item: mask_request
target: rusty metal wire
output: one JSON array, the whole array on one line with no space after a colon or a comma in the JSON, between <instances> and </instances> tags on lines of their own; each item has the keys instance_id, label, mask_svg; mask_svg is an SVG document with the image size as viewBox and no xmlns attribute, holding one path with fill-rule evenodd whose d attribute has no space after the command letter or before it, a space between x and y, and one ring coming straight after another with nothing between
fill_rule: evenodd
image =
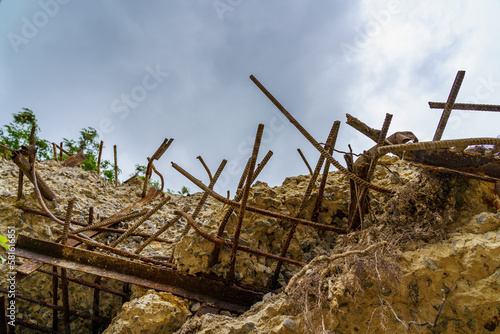
<instances>
[{"instance_id":1,"label":"rusty metal wire","mask_svg":"<svg viewBox=\"0 0 500 334\"><path fill-rule=\"evenodd\" d=\"M229 241L225 240L212 236L204 231L189 215L181 211L177 210L173 213L180 215L187 220L187 221L196 231L200 235L204 238L214 243L225 246L229 248L233 248L233 243ZM286 258L281 257L276 255L267 253L259 250L253 249L249 247L238 245L238 250L240 250L252 254L265 257L276 260L281 261L300 266L304 266L306 263Z\"/></svg>"},{"instance_id":2,"label":"rusty metal wire","mask_svg":"<svg viewBox=\"0 0 500 334\"><path fill-rule=\"evenodd\" d=\"M247 205L245 210L252 212L263 215L276 218L280 220L291 222L297 222L302 225L309 226L317 229L333 231L340 234L346 234L347 232L345 229L339 228L329 225L321 224L313 222L303 219L294 218L289 216L278 213L255 207ZM172 167L182 174L197 186L203 190L208 192L210 196L223 203L235 207L239 207L240 203L228 199L218 194L206 186L200 181L191 175L186 171L176 164L172 162Z\"/></svg>"},{"instance_id":3,"label":"rusty metal wire","mask_svg":"<svg viewBox=\"0 0 500 334\"><path fill-rule=\"evenodd\" d=\"M171 196L165 196L157 205L150 210L143 216L134 224L123 234L116 240L111 244L111 247L115 247L125 239L131 235L138 227L148 219L170 200Z\"/></svg>"},{"instance_id":4,"label":"rusty metal wire","mask_svg":"<svg viewBox=\"0 0 500 334\"><path fill-rule=\"evenodd\" d=\"M445 140L424 142L401 144L395 145L391 145L380 147L377 150L378 154L395 153L406 151L422 150L437 149L448 148L456 146L483 145L500 145L500 139L496 138L470 138L466 139L461 139Z\"/></svg>"},{"instance_id":5,"label":"rusty metal wire","mask_svg":"<svg viewBox=\"0 0 500 334\"><path fill-rule=\"evenodd\" d=\"M465 71L458 71L450 93L440 120L434 136L433 141L439 141L441 138L452 110L452 109L465 75Z\"/></svg>"},{"instance_id":6,"label":"rusty metal wire","mask_svg":"<svg viewBox=\"0 0 500 334\"><path fill-rule=\"evenodd\" d=\"M284 115L304 136L325 158L341 172L347 176L355 182L361 185L369 188L376 191L385 193L394 194L395 192L394 190L388 189L380 186L374 185L362 179L353 173L349 171L344 167L327 152L293 117L267 90L252 74L250 78Z\"/></svg>"}]
</instances>

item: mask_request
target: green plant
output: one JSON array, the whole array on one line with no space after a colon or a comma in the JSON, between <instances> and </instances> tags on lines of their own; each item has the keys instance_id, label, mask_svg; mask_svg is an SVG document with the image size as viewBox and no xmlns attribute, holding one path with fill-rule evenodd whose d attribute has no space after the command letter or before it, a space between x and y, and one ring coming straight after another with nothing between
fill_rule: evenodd
<instances>
[{"instance_id":1,"label":"green plant","mask_svg":"<svg viewBox=\"0 0 500 334\"><path fill-rule=\"evenodd\" d=\"M97 171L97 164L99 147L97 130L91 127L80 129L80 137L76 140L64 138L63 139L65 150L72 155L77 153L83 149L84 151L84 156L88 159L81 164L82 169L89 171ZM114 182L115 177L114 172L114 165L108 160L101 161L101 166L100 170L105 179L110 182ZM118 169L118 174L120 174L122 170Z\"/></svg>"},{"instance_id":2,"label":"green plant","mask_svg":"<svg viewBox=\"0 0 500 334\"><path fill-rule=\"evenodd\" d=\"M35 144L38 148L37 158L41 160L45 160L50 159L50 150L49 141L38 138L39 129L35 114L29 108L23 108L20 112L13 114L14 121L4 126L2 130L0 127L0 144L3 144L17 151L23 145L28 145L32 127L35 126L34 140L35 138Z\"/></svg>"},{"instance_id":3,"label":"green plant","mask_svg":"<svg viewBox=\"0 0 500 334\"><path fill-rule=\"evenodd\" d=\"M6 236L0 235L0 246L4 248L5 248L6 251L8 251L10 246L9 246L8 242L10 241L5 237ZM3 252L4 252L2 249L2 254L0 254L0 257L2 264L6 262L6 260L3 256Z\"/></svg>"},{"instance_id":4,"label":"green plant","mask_svg":"<svg viewBox=\"0 0 500 334\"><path fill-rule=\"evenodd\" d=\"M145 178L146 171L147 167L144 165L135 164L135 173L130 174L130 178L131 177L136 174L138 178L144 180ZM149 184L153 185L155 188L160 189L161 186L159 182L150 178L149 180Z\"/></svg>"},{"instance_id":5,"label":"green plant","mask_svg":"<svg viewBox=\"0 0 500 334\"><path fill-rule=\"evenodd\" d=\"M182 186L181 190L177 192L179 194L184 196L185 195L189 195L190 193L190 189L185 186Z\"/></svg>"}]
</instances>

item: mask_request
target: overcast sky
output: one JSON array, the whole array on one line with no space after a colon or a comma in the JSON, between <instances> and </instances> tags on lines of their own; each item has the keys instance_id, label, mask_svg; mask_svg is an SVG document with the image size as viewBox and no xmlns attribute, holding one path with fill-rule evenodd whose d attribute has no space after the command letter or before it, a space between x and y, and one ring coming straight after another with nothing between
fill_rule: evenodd
<instances>
[{"instance_id":1,"label":"overcast sky","mask_svg":"<svg viewBox=\"0 0 500 334\"><path fill-rule=\"evenodd\" d=\"M306 174L307 170L296 150L300 147L313 167L320 155L279 112L248 78L253 73L319 142L324 142L335 119L342 122L336 148L345 151L349 143L358 154L374 144L344 123L348 113L379 129L387 112L394 115L389 134L398 131L413 131L421 141L432 139L442 111L428 109L428 101L445 102L458 70L467 70L457 102L500 104L500 19L500 1L291 1L208 0L204 1L119 1L115 0L91 1L48 0L30 1L2 0L0 6L0 125L10 123L13 114L25 107L32 109L38 117L42 137L59 143L63 138L77 138L80 129L90 126L98 129L105 146L104 157L112 160L112 145L118 145L118 164L123 171L120 180L128 178L137 163L144 164L166 137L175 141L155 166L166 178L166 187L177 190L186 185L193 191L199 190L171 167L170 162L175 162L208 184L208 176L196 158L200 154L214 173L223 158L230 162L215 189L224 195L228 189L233 193L240 174L250 154L258 124L266 126L259 161L269 149L275 154L258 179L273 186L281 184L285 177ZM498 113L454 111L442 139L500 135ZM343 163L342 154L334 156Z\"/></svg>"}]
</instances>

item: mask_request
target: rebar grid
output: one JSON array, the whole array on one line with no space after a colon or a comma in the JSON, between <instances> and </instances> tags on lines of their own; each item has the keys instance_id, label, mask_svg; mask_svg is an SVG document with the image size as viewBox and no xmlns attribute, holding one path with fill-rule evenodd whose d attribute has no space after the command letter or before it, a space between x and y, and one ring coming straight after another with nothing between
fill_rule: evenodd
<instances>
[{"instance_id":1,"label":"rebar grid","mask_svg":"<svg viewBox=\"0 0 500 334\"><path fill-rule=\"evenodd\" d=\"M320 184L318 191L317 199L311 217L311 221L317 222L319 217L319 213L321 206L325 187L328 176L329 168L330 164L328 160L326 160L324 167ZM333 154L335 147L339 129L341 124L338 120L333 123L333 131L331 139L331 142L327 142L325 145L325 149L327 149L329 154Z\"/></svg>"},{"instance_id":2,"label":"rebar grid","mask_svg":"<svg viewBox=\"0 0 500 334\"><path fill-rule=\"evenodd\" d=\"M212 236L204 231L202 229L188 214L178 210L177 209L174 213L182 216L196 231L199 235L208 240L214 243L225 246L232 249L233 243L229 241ZM272 254L271 254L242 245L237 245L238 250L246 252L252 254L265 257L272 259L289 263L294 265L303 266L305 265L305 263L291 259L285 258Z\"/></svg>"},{"instance_id":3,"label":"rebar grid","mask_svg":"<svg viewBox=\"0 0 500 334\"><path fill-rule=\"evenodd\" d=\"M304 219L300 219L263 209L247 205L245 210L255 213L260 214L271 217L290 222L298 222L298 224L309 226L318 229L323 230L327 230L335 232L341 234L346 234L347 230L328 225L312 222ZM198 180L176 164L172 162L172 167L182 174L197 186L203 190L208 192L210 196L223 203L235 207L239 207L240 203L230 200L218 194L207 187L200 181Z\"/></svg>"},{"instance_id":4,"label":"rebar grid","mask_svg":"<svg viewBox=\"0 0 500 334\"><path fill-rule=\"evenodd\" d=\"M239 209L239 213L234 235L233 239L233 243L230 262L230 267L228 277L228 282L233 285L235 276L235 267L236 257L241 229L242 223L244 218L245 212L246 207L250 189L252 182L253 174L255 169L257 157L259 150L263 133L264 128L264 124L259 124L258 127L257 132L254 143L252 154L250 159L247 178L243 192L242 198Z\"/></svg>"},{"instance_id":5,"label":"rebar grid","mask_svg":"<svg viewBox=\"0 0 500 334\"><path fill-rule=\"evenodd\" d=\"M250 78L259 88L283 114L304 136L325 158L341 172L360 185L368 187L373 190L385 193L393 194L396 192L394 190L388 189L380 186L374 185L360 178L356 175L348 170L344 167L327 152L293 117L267 90L252 74Z\"/></svg>"},{"instance_id":6,"label":"rebar grid","mask_svg":"<svg viewBox=\"0 0 500 334\"><path fill-rule=\"evenodd\" d=\"M150 210L143 216L134 224L123 234L109 246L114 247L115 247L125 239L130 236L132 232L133 232L142 224L148 219L162 207L171 199L171 197L167 195L154 207Z\"/></svg>"},{"instance_id":7,"label":"rebar grid","mask_svg":"<svg viewBox=\"0 0 500 334\"><path fill-rule=\"evenodd\" d=\"M222 236L228 221L231 215L234 211L235 207L231 206L227 208L219 226L217 237L221 238ZM237 191L233 200L236 202L240 201L243 194L242 187L245 179L248 173L250 158L249 159L242 174L239 182ZM258 165L253 174L252 179L252 184L255 180L270 159L274 153L272 151L268 151L266 155ZM212 267L217 263L219 256L220 250L220 246L216 243L212 252L212 258L211 262L210 267ZM227 198L229 201L229 196Z\"/></svg>"},{"instance_id":8,"label":"rebar grid","mask_svg":"<svg viewBox=\"0 0 500 334\"><path fill-rule=\"evenodd\" d=\"M304 197L303 197L296 217L299 218L304 214L304 210L306 206L308 200L311 194L317 179L322 166L325 160L324 156L320 155L320 156L305 191ZM290 229L287 237L282 248L280 256L285 258L289 247L294 234L298 225L297 223L293 223ZM282 265L282 261L278 261L278 262L273 275L271 279L271 287L275 288L278 280L279 275ZM327 139L326 143L332 142L337 128L334 122Z\"/></svg>"}]
</instances>

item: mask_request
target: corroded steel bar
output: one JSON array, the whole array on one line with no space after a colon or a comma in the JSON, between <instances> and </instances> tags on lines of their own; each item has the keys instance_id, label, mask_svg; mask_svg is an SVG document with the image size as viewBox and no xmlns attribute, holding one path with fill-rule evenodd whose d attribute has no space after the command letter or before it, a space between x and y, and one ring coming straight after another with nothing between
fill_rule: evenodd
<instances>
[{"instance_id":1,"label":"corroded steel bar","mask_svg":"<svg viewBox=\"0 0 500 334\"><path fill-rule=\"evenodd\" d=\"M296 217L301 218L304 212L305 207L313 189L320 172L322 166L325 160L325 158L321 155L318 160L317 164L306 188L305 193L298 210ZM293 223L290 229L287 237L282 248L280 256L285 258L291 242L294 234L298 225L297 223ZM273 288L276 288L277 283L279 275L282 265L282 261L278 261L277 265L275 269L274 274L271 279L271 284ZM326 143L332 142L335 131L335 123L334 123L327 138Z\"/></svg>"},{"instance_id":2,"label":"corroded steel bar","mask_svg":"<svg viewBox=\"0 0 500 334\"><path fill-rule=\"evenodd\" d=\"M115 186L119 185L118 184L118 173L117 156L117 145L115 145L113 146L114 154L114 164Z\"/></svg>"},{"instance_id":3,"label":"corroded steel bar","mask_svg":"<svg viewBox=\"0 0 500 334\"><path fill-rule=\"evenodd\" d=\"M67 210L66 213L65 224L64 226L62 240L63 244L66 244L68 237L69 227L71 219L71 215L73 210L74 203L74 199L70 199L68 202Z\"/></svg>"},{"instance_id":4,"label":"corroded steel bar","mask_svg":"<svg viewBox=\"0 0 500 334\"><path fill-rule=\"evenodd\" d=\"M469 138L467 139L462 139L444 140L424 142L401 144L384 146L377 149L377 154L396 153L406 151L425 150L447 148L458 146L481 145L500 145L500 138Z\"/></svg>"},{"instance_id":5,"label":"corroded steel bar","mask_svg":"<svg viewBox=\"0 0 500 334\"><path fill-rule=\"evenodd\" d=\"M301 148L297 148L297 150L299 154L306 166L311 176L313 173L313 172L310 165L309 164L307 160L300 149Z\"/></svg>"},{"instance_id":6,"label":"corroded steel bar","mask_svg":"<svg viewBox=\"0 0 500 334\"><path fill-rule=\"evenodd\" d=\"M42 326L16 317L15 320L15 324L20 327L32 329L43 333L50 333L57 334L61 332L59 332L47 327ZM10 330L8 334L14 334L15 332L14 330Z\"/></svg>"},{"instance_id":7,"label":"corroded steel bar","mask_svg":"<svg viewBox=\"0 0 500 334\"><path fill-rule=\"evenodd\" d=\"M108 225L112 225L117 223L142 216L148 212L145 210L141 210L124 216L110 217L104 219L100 222L98 222L92 225L84 225L83 227L79 228L72 232L72 233L76 233L85 231L92 230Z\"/></svg>"},{"instance_id":8,"label":"corroded steel bar","mask_svg":"<svg viewBox=\"0 0 500 334\"><path fill-rule=\"evenodd\" d=\"M30 134L28 140L29 145L36 145L36 141L35 136L37 126L35 125L34 124L31 128Z\"/></svg>"},{"instance_id":9,"label":"corroded steel bar","mask_svg":"<svg viewBox=\"0 0 500 334\"><path fill-rule=\"evenodd\" d=\"M454 103L452 110L462 110L481 111L496 112L500 112L500 105L477 104L476 104ZM431 109L443 109L446 107L446 103L436 102L428 102Z\"/></svg>"},{"instance_id":10,"label":"corroded steel bar","mask_svg":"<svg viewBox=\"0 0 500 334\"><path fill-rule=\"evenodd\" d=\"M276 218L282 220L292 222L297 222L303 225L310 226L317 229L333 231L340 234L344 234L348 232L345 229L339 228L333 226L322 224L317 223L302 219L295 218L285 215L278 213L255 207L247 205L245 210L252 212ZM195 178L179 166L172 162L172 167L178 171L192 182L197 186L208 193L217 200L225 204L235 207L239 207L241 204L235 201L229 200L213 191L207 187L200 181Z\"/></svg>"},{"instance_id":11,"label":"corroded steel bar","mask_svg":"<svg viewBox=\"0 0 500 334\"><path fill-rule=\"evenodd\" d=\"M62 153L67 154L65 155L71 156L71 154L65 150L64 150L62 145L64 144L62 142L60 146L55 143L51 143L57 148L60 150L60 159L62 162Z\"/></svg>"},{"instance_id":12,"label":"corroded steel bar","mask_svg":"<svg viewBox=\"0 0 500 334\"><path fill-rule=\"evenodd\" d=\"M226 310L237 313L241 313L247 310L252 305L261 300L263 293L235 286L228 286L217 280L192 275L167 268L145 264L127 259L112 256L77 248L65 246L25 236L20 234L17 241L16 255L24 258L35 259L50 265L56 264L60 267L133 284L161 291L165 291L184 298L218 306ZM169 265L163 262L163 266Z\"/></svg>"},{"instance_id":13,"label":"corroded steel bar","mask_svg":"<svg viewBox=\"0 0 500 334\"><path fill-rule=\"evenodd\" d=\"M346 115L347 119L346 124L350 125L352 127L365 135L373 140L373 141L377 142L380 135L380 130L375 129L370 127L363 122L358 119L347 113Z\"/></svg>"},{"instance_id":14,"label":"corroded steel bar","mask_svg":"<svg viewBox=\"0 0 500 334\"><path fill-rule=\"evenodd\" d=\"M154 160L159 160L164 153L169 147L173 141L173 138L169 139L165 138L161 145L160 146L155 152L150 159L149 157L148 160L148 164L146 168L142 194L142 197L146 197L147 187L150 178L152 174L152 169L154 168L153 163ZM162 180L162 191L163 189L163 178L164 177L160 176Z\"/></svg>"},{"instance_id":15,"label":"corroded steel bar","mask_svg":"<svg viewBox=\"0 0 500 334\"><path fill-rule=\"evenodd\" d=\"M89 207L89 212L88 225L92 225L93 224L94 216L94 207L92 206Z\"/></svg>"},{"instance_id":16,"label":"corroded steel bar","mask_svg":"<svg viewBox=\"0 0 500 334\"><path fill-rule=\"evenodd\" d=\"M173 212L176 214L182 215L195 230L199 234L204 238L214 243L225 246L229 248L233 248L233 243L229 241L212 236L202 230L200 226L187 214L181 211L177 210ZM246 252L252 254L269 258L274 260L286 262L291 264L300 266L304 266L306 263L283 257L268 253L245 246L237 245L238 250Z\"/></svg>"},{"instance_id":17,"label":"corroded steel bar","mask_svg":"<svg viewBox=\"0 0 500 334\"><path fill-rule=\"evenodd\" d=\"M100 294L100 290L98 289L94 289L93 300L93 316L95 317L99 317L99 312ZM100 327L98 323L94 321L92 321L92 333L94 334L98 334L99 330L99 326ZM102 280L101 276L97 276L95 280L95 283L99 285L101 284L101 280Z\"/></svg>"},{"instance_id":18,"label":"corroded steel bar","mask_svg":"<svg viewBox=\"0 0 500 334\"><path fill-rule=\"evenodd\" d=\"M23 180L24 174L20 169L19 171L18 182L18 186L17 201L21 200L23 192Z\"/></svg>"},{"instance_id":19,"label":"corroded steel bar","mask_svg":"<svg viewBox=\"0 0 500 334\"><path fill-rule=\"evenodd\" d=\"M304 136L325 158L341 172L357 183L364 186L368 187L373 190L385 193L393 194L396 192L393 190L384 188L380 186L374 185L360 178L356 175L352 173L345 168L326 151L295 119L267 90L252 74L250 78L284 115Z\"/></svg>"},{"instance_id":20,"label":"corroded steel bar","mask_svg":"<svg viewBox=\"0 0 500 334\"><path fill-rule=\"evenodd\" d=\"M52 309L52 328L56 330L58 329L58 313L57 309L58 297L58 279L57 266L53 266L52 287L52 301L53 303L56 307ZM43 269L38 269L41 270Z\"/></svg>"},{"instance_id":21,"label":"corroded steel bar","mask_svg":"<svg viewBox=\"0 0 500 334\"><path fill-rule=\"evenodd\" d=\"M100 142L99 149L97 165L97 174L100 175L101 156L102 154L103 145L103 141L101 140Z\"/></svg>"},{"instance_id":22,"label":"corroded steel bar","mask_svg":"<svg viewBox=\"0 0 500 334\"><path fill-rule=\"evenodd\" d=\"M59 154L59 160L62 161L63 161L63 142L60 142L60 146L58 148L60 149Z\"/></svg>"},{"instance_id":23,"label":"corroded steel bar","mask_svg":"<svg viewBox=\"0 0 500 334\"><path fill-rule=\"evenodd\" d=\"M57 154L56 144L54 143L52 143L53 150L53 154L54 160L57 162L58 161Z\"/></svg>"},{"instance_id":24,"label":"corroded steel bar","mask_svg":"<svg viewBox=\"0 0 500 334\"><path fill-rule=\"evenodd\" d=\"M234 282L235 274L235 267L236 257L241 229L242 224L244 217L246 207L250 189L252 183L252 179L260 146L264 128L264 124L259 124L258 127L256 136L250 161L248 174L247 179L243 192L242 198L239 209L239 213L234 235L233 242L228 280L231 284Z\"/></svg>"},{"instance_id":25,"label":"corroded steel bar","mask_svg":"<svg viewBox=\"0 0 500 334\"><path fill-rule=\"evenodd\" d=\"M209 168L208 167L201 156L197 156L196 159L198 159L201 163L207 172L207 173L209 177L209 181L211 182L213 177L212 176L212 175Z\"/></svg>"},{"instance_id":26,"label":"corroded steel bar","mask_svg":"<svg viewBox=\"0 0 500 334\"><path fill-rule=\"evenodd\" d=\"M458 71L454 82L447 101L443 112L437 128L434 136L433 141L439 141L441 138L452 110L455 101L464 78L465 71Z\"/></svg>"},{"instance_id":27,"label":"corroded steel bar","mask_svg":"<svg viewBox=\"0 0 500 334\"><path fill-rule=\"evenodd\" d=\"M63 314L63 320L64 324L65 334L69 334L71 333L70 326L70 311L69 304L68 283L66 277L66 270L65 268L61 268L61 286L62 292Z\"/></svg>"},{"instance_id":28,"label":"corroded steel bar","mask_svg":"<svg viewBox=\"0 0 500 334\"><path fill-rule=\"evenodd\" d=\"M235 208L231 205L226 211L223 218L220 223L217 235L218 238L222 237L224 231L228 221ZM250 159L249 159L243 172L239 182L237 191L235 196L233 200L237 202L241 200L241 196L243 195L242 187L245 179L248 173ZM273 155L273 151L269 151L266 155L258 165L253 174L252 183L254 182L262 170ZM220 245L215 244L212 253L212 259L210 267L213 267L217 262L219 257L220 249ZM229 200L229 190L227 199Z\"/></svg>"},{"instance_id":29,"label":"corroded steel bar","mask_svg":"<svg viewBox=\"0 0 500 334\"><path fill-rule=\"evenodd\" d=\"M171 197L169 196L165 196L157 205L150 210L143 216L132 226L129 229L110 245L111 247L115 247L125 239L130 236L133 231L134 231L143 223L148 219L169 201Z\"/></svg>"},{"instance_id":30,"label":"corroded steel bar","mask_svg":"<svg viewBox=\"0 0 500 334\"><path fill-rule=\"evenodd\" d=\"M320 184L318 191L317 199L311 217L311 221L317 222L322 202L324 190L325 188L329 170L329 164L328 159L325 163ZM333 154L340 125L340 121L335 121L332 127L331 142L327 142L324 149L328 149L328 154Z\"/></svg>"},{"instance_id":31,"label":"corroded steel bar","mask_svg":"<svg viewBox=\"0 0 500 334\"><path fill-rule=\"evenodd\" d=\"M34 180L31 171L31 166L24 156L19 153L19 152L15 150L11 158L14 162L33 184ZM50 188L43 180L36 171L36 178L38 187L43 197L49 201L57 200L57 196L55 194Z\"/></svg>"},{"instance_id":32,"label":"corroded steel bar","mask_svg":"<svg viewBox=\"0 0 500 334\"><path fill-rule=\"evenodd\" d=\"M380 147L384 145L387 135L390 124L392 120L393 115L388 113L386 113L386 115L380 134L377 142L377 146Z\"/></svg>"}]
</instances>

